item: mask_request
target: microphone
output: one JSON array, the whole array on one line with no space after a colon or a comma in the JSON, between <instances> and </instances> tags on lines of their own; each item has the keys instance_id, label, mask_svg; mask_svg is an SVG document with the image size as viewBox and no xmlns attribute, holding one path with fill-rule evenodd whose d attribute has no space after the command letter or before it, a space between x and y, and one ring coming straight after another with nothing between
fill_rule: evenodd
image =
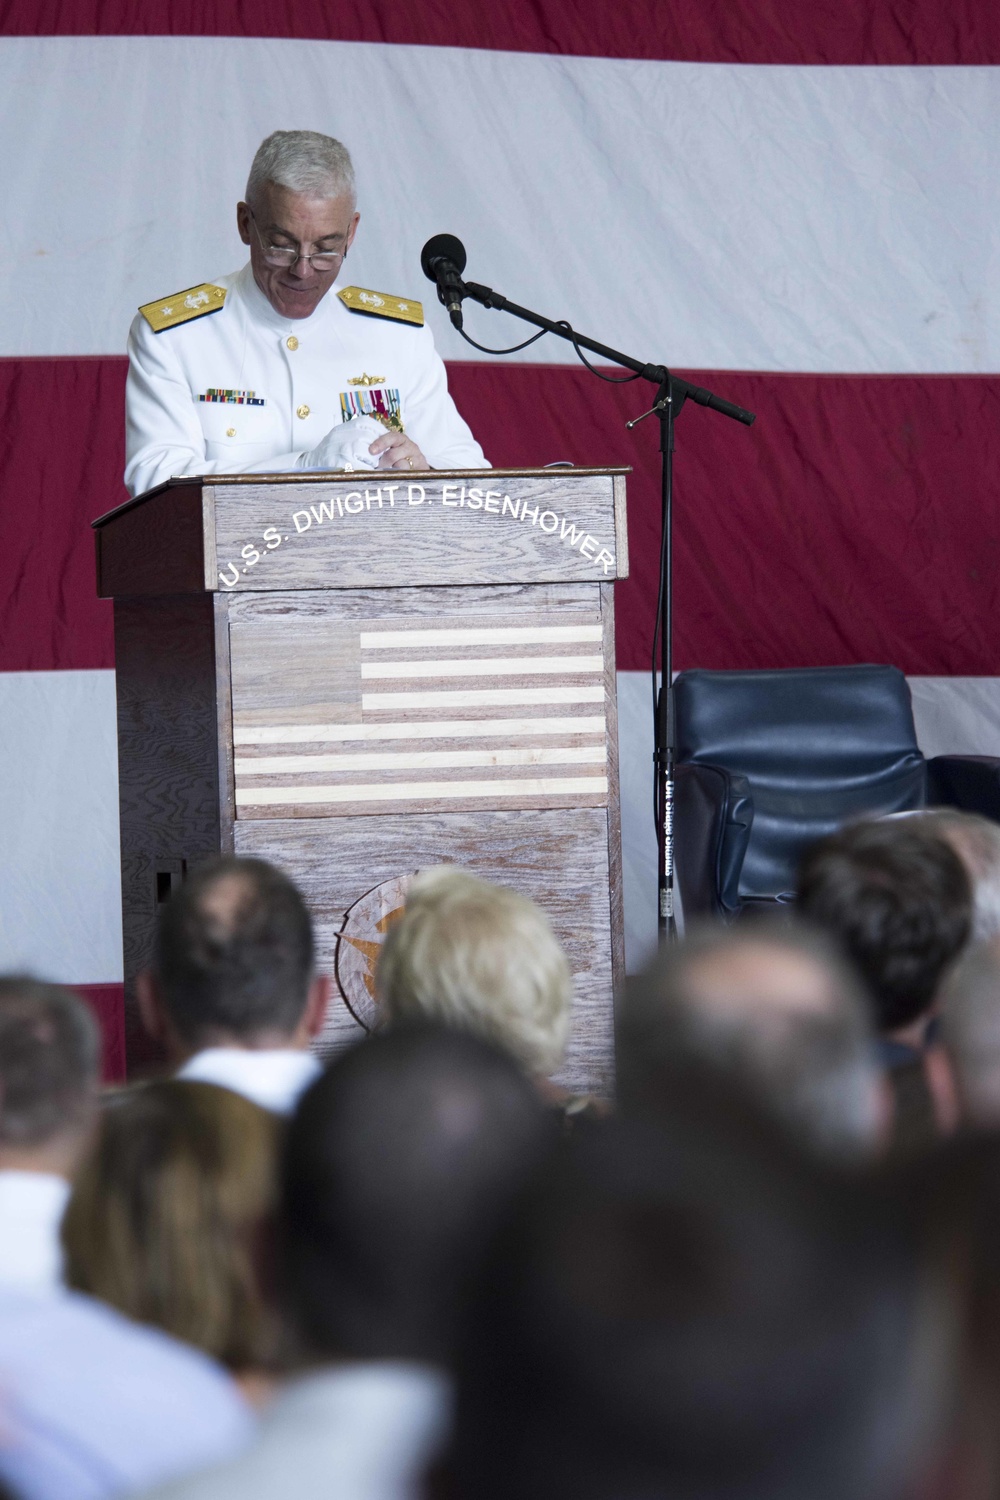
<instances>
[{"instance_id":1,"label":"microphone","mask_svg":"<svg viewBox=\"0 0 1000 1500\"><path fill-rule=\"evenodd\" d=\"M459 239L449 234L437 234L427 241L421 253L421 267L429 280L436 282L439 299L448 311L453 327L462 330L463 318L461 303L466 290L460 276L467 262L466 250Z\"/></svg>"}]
</instances>

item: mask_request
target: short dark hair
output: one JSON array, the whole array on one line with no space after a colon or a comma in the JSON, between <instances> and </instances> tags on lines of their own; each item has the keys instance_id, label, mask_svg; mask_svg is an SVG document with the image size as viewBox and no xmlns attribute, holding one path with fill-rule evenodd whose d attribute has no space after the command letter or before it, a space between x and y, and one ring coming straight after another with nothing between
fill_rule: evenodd
<instances>
[{"instance_id":1,"label":"short dark hair","mask_svg":"<svg viewBox=\"0 0 1000 1500\"><path fill-rule=\"evenodd\" d=\"M798 875L798 908L802 915L832 934L865 979L874 1003L876 1029L887 1033L913 1022L929 1009L943 973L969 939L972 917L972 892L969 877L958 855L938 832L909 820L875 820L854 824L820 841L805 853Z\"/></svg>"},{"instance_id":2,"label":"short dark hair","mask_svg":"<svg viewBox=\"0 0 1000 1500\"><path fill-rule=\"evenodd\" d=\"M909 1357L918 1304L916 1251L865 1178L822 1173L764 1119L717 1110L711 1084L695 1107L668 1122L613 1119L570 1141L495 1247L459 1360L456 1465L459 1491L487 1500L544 1500L559 1493L591 1500L648 1500L651 1496L682 1495L688 1500L779 1500L894 1495L912 1447L915 1396Z\"/></svg>"},{"instance_id":3,"label":"short dark hair","mask_svg":"<svg viewBox=\"0 0 1000 1500\"><path fill-rule=\"evenodd\" d=\"M95 1101L100 1061L100 1037L97 1023L85 1002L61 987L24 976L0 976L0 1146L32 1147L42 1145L66 1131L78 1129L88 1121Z\"/></svg>"},{"instance_id":4,"label":"short dark hair","mask_svg":"<svg viewBox=\"0 0 1000 1500\"><path fill-rule=\"evenodd\" d=\"M462 1308L491 1233L553 1137L554 1126L536 1090L508 1054L477 1037L429 1023L403 1022L339 1055L304 1096L290 1126L284 1159L283 1276L292 1323L311 1351L325 1357L450 1359Z\"/></svg>"},{"instance_id":5,"label":"short dark hair","mask_svg":"<svg viewBox=\"0 0 1000 1500\"><path fill-rule=\"evenodd\" d=\"M226 857L210 861L193 872L165 906L156 931L152 969L162 1003L181 1039L193 1046L212 1036L231 1035L245 1040L268 1030L290 1035L305 1010L314 961L312 922L300 892L286 874L263 860Z\"/></svg>"}]
</instances>

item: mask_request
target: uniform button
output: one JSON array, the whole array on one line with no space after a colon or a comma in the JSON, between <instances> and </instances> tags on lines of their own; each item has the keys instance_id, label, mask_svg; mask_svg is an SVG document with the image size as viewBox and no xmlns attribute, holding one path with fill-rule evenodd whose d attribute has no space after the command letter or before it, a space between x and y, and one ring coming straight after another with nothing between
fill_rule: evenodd
<instances>
[{"instance_id":1,"label":"uniform button","mask_svg":"<svg viewBox=\"0 0 1000 1500\"><path fill-rule=\"evenodd\" d=\"M310 407L306 404L302 404L297 409L296 415L301 419L307 418L310 414Z\"/></svg>"},{"instance_id":2,"label":"uniform button","mask_svg":"<svg viewBox=\"0 0 1000 1500\"><path fill-rule=\"evenodd\" d=\"M292 335L286 339L286 346L289 350L294 351L299 347L299 342L296 336Z\"/></svg>"},{"instance_id":3,"label":"uniform button","mask_svg":"<svg viewBox=\"0 0 1000 1500\"><path fill-rule=\"evenodd\" d=\"M231 438L236 435L236 429L233 427L231 427L226 430L226 435Z\"/></svg>"}]
</instances>

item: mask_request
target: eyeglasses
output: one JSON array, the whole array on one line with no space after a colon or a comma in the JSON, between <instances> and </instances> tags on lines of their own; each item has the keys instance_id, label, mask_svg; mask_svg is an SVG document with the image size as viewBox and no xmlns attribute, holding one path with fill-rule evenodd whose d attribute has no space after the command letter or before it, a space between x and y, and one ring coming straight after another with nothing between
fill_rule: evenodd
<instances>
[{"instance_id":1,"label":"eyeglasses","mask_svg":"<svg viewBox=\"0 0 1000 1500\"><path fill-rule=\"evenodd\" d=\"M263 258L267 264L277 267L291 268L301 260L306 260L318 273L337 269L345 257L346 251L325 251L304 255L298 246L279 246L271 244L264 240L257 226L253 211L248 207L248 212L258 239Z\"/></svg>"}]
</instances>

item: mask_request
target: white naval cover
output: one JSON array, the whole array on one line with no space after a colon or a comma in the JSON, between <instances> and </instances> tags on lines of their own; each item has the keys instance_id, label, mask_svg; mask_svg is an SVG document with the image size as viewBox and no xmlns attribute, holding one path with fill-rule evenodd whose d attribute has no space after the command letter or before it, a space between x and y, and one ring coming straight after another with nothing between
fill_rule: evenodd
<instances>
[{"instance_id":1,"label":"white naval cover","mask_svg":"<svg viewBox=\"0 0 1000 1500\"><path fill-rule=\"evenodd\" d=\"M366 376L379 378L379 389L398 393L402 426L435 469L488 467L486 458L448 393L446 373L429 328L351 312L338 300L336 283L309 318L291 320L277 314L257 286L248 263L240 272L213 280L229 292L222 309L155 334L141 313L132 321L128 346L130 362L126 400L126 484L134 496L172 477L214 473L290 471L345 417L341 402L371 388L350 384ZM211 392L240 392L243 401L201 400Z\"/></svg>"}]
</instances>

